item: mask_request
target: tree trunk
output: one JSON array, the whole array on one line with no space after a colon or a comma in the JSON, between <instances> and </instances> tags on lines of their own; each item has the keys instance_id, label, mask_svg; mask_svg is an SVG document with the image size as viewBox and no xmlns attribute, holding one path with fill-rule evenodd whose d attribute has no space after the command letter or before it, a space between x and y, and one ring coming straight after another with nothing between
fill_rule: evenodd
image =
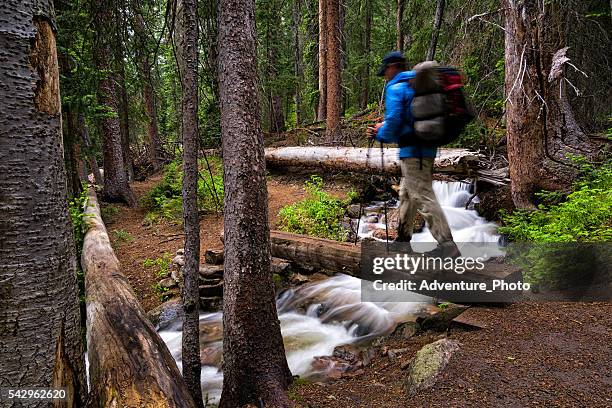
<instances>
[{"instance_id":1,"label":"tree trunk","mask_svg":"<svg viewBox=\"0 0 612 408\"><path fill-rule=\"evenodd\" d=\"M292 15L293 33L295 50L294 51L294 74L296 79L295 92L296 127L299 127L303 123L302 102L302 85L304 82L304 74L302 64L302 44L300 32L301 20L301 0L294 0Z\"/></svg>"},{"instance_id":2,"label":"tree trunk","mask_svg":"<svg viewBox=\"0 0 612 408\"><path fill-rule=\"evenodd\" d=\"M110 243L107 231L102 220L95 190L90 187L86 212L90 216L85 218L88 227L83 244L82 263L86 279L87 323L87 337L92 407L157 407L172 408L195 407L186 385L170 352L148 319L121 269Z\"/></svg>"},{"instance_id":3,"label":"tree trunk","mask_svg":"<svg viewBox=\"0 0 612 408\"><path fill-rule=\"evenodd\" d=\"M326 11L327 50L326 54L327 60L326 64L327 72L326 89L327 87L326 100L326 134L325 139L326 143L339 143L342 139L342 133L340 124L341 106L341 60L339 20L339 0L327 0Z\"/></svg>"},{"instance_id":4,"label":"tree trunk","mask_svg":"<svg viewBox=\"0 0 612 408\"><path fill-rule=\"evenodd\" d=\"M282 103L281 88L278 83L279 47L279 42L278 35L281 22L280 16L282 9L281 3L271 0L264 3L268 9L266 15L266 29L265 33L266 55L266 78L268 98L268 111L269 133L282 133L285 129L285 122Z\"/></svg>"},{"instance_id":5,"label":"tree trunk","mask_svg":"<svg viewBox=\"0 0 612 408\"><path fill-rule=\"evenodd\" d=\"M118 74L120 90L120 101L119 105L120 111L120 127L122 148L125 170L128 181L132 181L134 177L134 168L130 147L129 122L129 106L127 90L125 80L125 70L123 66L123 62L121 62L121 67Z\"/></svg>"},{"instance_id":6,"label":"tree trunk","mask_svg":"<svg viewBox=\"0 0 612 408\"><path fill-rule=\"evenodd\" d=\"M444 10L445 4L445 0L437 0L437 4L436 9L434 21L432 34L429 47L426 58L426 60L430 61L434 60L437 46L437 42L442 21L443 17Z\"/></svg>"},{"instance_id":7,"label":"tree trunk","mask_svg":"<svg viewBox=\"0 0 612 408\"><path fill-rule=\"evenodd\" d=\"M565 4L545 3L541 0L529 0L519 3L513 0L503 0L506 12L505 57L505 84L507 99L506 109L507 127L507 141L512 198L516 208L535 208L537 202L535 193L542 189L557 190L569 187L577 172L565 155L569 153L593 157L597 152L596 146L587 138L577 122L567 99L566 90L563 80L564 65L567 61L564 36L565 14L570 12Z\"/></svg>"},{"instance_id":8,"label":"tree trunk","mask_svg":"<svg viewBox=\"0 0 612 408\"><path fill-rule=\"evenodd\" d=\"M144 105L148 120L147 127L147 136L146 140L147 148L147 155L154 172L160 171L163 158L163 152L159 136L155 96L153 89L153 79L150 71L152 71L149 52L147 46L148 35L147 34L143 16L138 12L134 17L134 30L138 40L138 46L136 51L139 62L138 65L140 79L142 83L142 90Z\"/></svg>"},{"instance_id":9,"label":"tree trunk","mask_svg":"<svg viewBox=\"0 0 612 408\"><path fill-rule=\"evenodd\" d=\"M365 61L361 76L362 89L360 101L360 109L366 109L369 102L370 94L370 65L369 65L371 50L371 40L372 18L372 0L365 0L364 9L365 7L365 18L364 25L365 27L363 37L363 45Z\"/></svg>"},{"instance_id":10,"label":"tree trunk","mask_svg":"<svg viewBox=\"0 0 612 408\"><path fill-rule=\"evenodd\" d=\"M128 181L132 181L134 177L134 168L130 146L129 123L129 103L125 75L125 63L124 61L126 57L125 46L123 38L126 27L125 22L126 20L124 11L126 7L123 0L118 0L118 4L115 2L115 45L114 49L115 53L115 67L118 81L120 97L119 104L119 115L121 138L122 144L123 160Z\"/></svg>"},{"instance_id":11,"label":"tree trunk","mask_svg":"<svg viewBox=\"0 0 612 408\"><path fill-rule=\"evenodd\" d=\"M288 167L315 168L325 171L339 171L363 173L376 173L396 176L401 175L397 148L385 148L382 153L380 149L355 148L349 147L324 147L320 146L312 147L293 147L269 148L265 150L266 165L270 168L277 167ZM435 160L434 167L435 172L463 175L467 175L475 170L479 158L478 154L465 149L455 148L441 148ZM381 168L381 154L385 165Z\"/></svg>"},{"instance_id":12,"label":"tree trunk","mask_svg":"<svg viewBox=\"0 0 612 408\"><path fill-rule=\"evenodd\" d=\"M0 388L47 387L64 387L72 391L65 406L79 407L84 405L87 392L76 275L75 245L67 205L66 180L63 157L58 61L56 49L54 11L51 2L25 0L18 2L4 2L0 35L0 84L4 97L0 99L0 227Z\"/></svg>"},{"instance_id":13,"label":"tree trunk","mask_svg":"<svg viewBox=\"0 0 612 408\"><path fill-rule=\"evenodd\" d=\"M225 188L225 205L224 209L225 243L223 322L223 390L220 407L238 407L248 404L270 407L287 407L292 405L285 393L292 379L286 360L275 303L275 291L270 271L270 257L267 194L262 131L260 127L257 91L254 1L222 0L220 8L219 42L221 122Z\"/></svg>"},{"instance_id":14,"label":"tree trunk","mask_svg":"<svg viewBox=\"0 0 612 408\"><path fill-rule=\"evenodd\" d=\"M396 21L396 49L401 52L403 52L404 46L404 40L402 23L405 5L405 0L397 0Z\"/></svg>"},{"instance_id":15,"label":"tree trunk","mask_svg":"<svg viewBox=\"0 0 612 408\"><path fill-rule=\"evenodd\" d=\"M82 182L86 180L85 170L81 159L80 144L80 138L78 134L78 129L75 116L69 107L65 109L65 128L63 148L64 148L64 155L68 184L68 191L69 197L79 196L82 191Z\"/></svg>"},{"instance_id":16,"label":"tree trunk","mask_svg":"<svg viewBox=\"0 0 612 408\"><path fill-rule=\"evenodd\" d=\"M103 186L104 182L102 174L96 158L94 153L90 142L88 129L84 118L83 114L79 113L78 118L78 127L82 142L84 147L87 151L86 154L88 163L94 177L95 185Z\"/></svg>"},{"instance_id":17,"label":"tree trunk","mask_svg":"<svg viewBox=\"0 0 612 408\"><path fill-rule=\"evenodd\" d=\"M109 55L113 55L111 51L111 45L113 21L111 12L113 5L107 0L96 0L94 6L97 11L97 18L93 20L97 35L94 46L95 59L98 70L109 73L98 82L98 95L99 103L109 111L108 115L99 120L103 142L104 164L104 186L102 194L103 198L111 202L118 201L124 202L130 206L136 206L136 199L128 183L124 162L118 107L118 102L115 85L116 82L112 73L110 73Z\"/></svg>"},{"instance_id":18,"label":"tree trunk","mask_svg":"<svg viewBox=\"0 0 612 408\"><path fill-rule=\"evenodd\" d=\"M182 82L182 131L183 153L183 213L185 240L185 264L183 268L183 277L184 281L182 297L184 310L182 345L183 376L197 407L203 407L201 384L201 370L199 342L199 272L200 243L197 197L198 166L197 162L198 146L198 89L197 66L198 61L197 42L198 33L197 0L179 0L177 8L178 55Z\"/></svg>"},{"instance_id":19,"label":"tree trunk","mask_svg":"<svg viewBox=\"0 0 612 408\"><path fill-rule=\"evenodd\" d=\"M319 96L317 114L317 120L322 121L326 119L327 105L327 37L328 33L327 28L327 0L319 0L319 11L318 15L319 21L319 50L318 55L319 65L318 70L319 82L318 86L319 92Z\"/></svg>"}]
</instances>

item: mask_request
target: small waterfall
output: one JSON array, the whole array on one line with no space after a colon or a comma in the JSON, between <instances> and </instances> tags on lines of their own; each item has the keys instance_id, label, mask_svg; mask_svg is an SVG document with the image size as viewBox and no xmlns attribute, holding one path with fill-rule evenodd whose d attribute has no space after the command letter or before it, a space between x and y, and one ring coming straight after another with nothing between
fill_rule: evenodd
<instances>
[{"instance_id":1,"label":"small waterfall","mask_svg":"<svg viewBox=\"0 0 612 408\"><path fill-rule=\"evenodd\" d=\"M474 197L466 210L465 206L472 196L471 190L473 185L463 182L453 182L433 181L433 189L446 217L456 242L473 242L484 243L497 242L499 238L497 231L497 224L488 221L478 215L471 205L479 202L478 197ZM377 222L370 222L373 220L372 213L378 213L384 202L377 202L370 206L366 207L359 223L360 227L358 233L361 238L372 237L373 230L385 229L384 216L377 217ZM426 250L435 249L435 240L426 225L422 232L416 233L412 237L413 242L431 242L431 247ZM393 202L387 209L393 209L398 207L399 203Z\"/></svg>"}]
</instances>

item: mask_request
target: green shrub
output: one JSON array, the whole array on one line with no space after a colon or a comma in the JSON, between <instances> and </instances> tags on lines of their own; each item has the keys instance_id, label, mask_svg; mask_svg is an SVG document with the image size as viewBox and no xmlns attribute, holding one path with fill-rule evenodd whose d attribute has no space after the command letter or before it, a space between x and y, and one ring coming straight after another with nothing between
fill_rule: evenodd
<instances>
[{"instance_id":1,"label":"green shrub","mask_svg":"<svg viewBox=\"0 0 612 408\"><path fill-rule=\"evenodd\" d=\"M113 233L116 243L131 243L134 239L133 235L128 232L124 230L114 230Z\"/></svg>"},{"instance_id":2,"label":"green shrub","mask_svg":"<svg viewBox=\"0 0 612 408\"><path fill-rule=\"evenodd\" d=\"M143 261L143 266L147 268L153 268L155 273L156 277L161 278L167 277L172 261L172 257L170 253L164 252L161 257L155 258L148 258Z\"/></svg>"},{"instance_id":3,"label":"green shrub","mask_svg":"<svg viewBox=\"0 0 612 408\"><path fill-rule=\"evenodd\" d=\"M283 207L279 212L280 221L279 228L285 231L290 232L315 236L342 241L346 240L349 230L340 224L345 213L346 206L350 203L351 199L341 200L334 197L322 190L323 184L322 178L318 176L311 176L311 180L305 183L305 189L308 194L307 198L296 203Z\"/></svg>"},{"instance_id":4,"label":"green shrub","mask_svg":"<svg viewBox=\"0 0 612 408\"><path fill-rule=\"evenodd\" d=\"M84 186L83 190L80 195L69 200L68 206L73 229L74 238L77 256L80 256L82 249L85 232L85 219L86 215L84 212L86 204L88 200L87 186Z\"/></svg>"},{"instance_id":5,"label":"green shrub","mask_svg":"<svg viewBox=\"0 0 612 408\"><path fill-rule=\"evenodd\" d=\"M538 195L545 202L535 211L518 210L511 214L503 213L502 220L504 225L500 228L500 233L508 235L511 240L543 243L574 242L600 242L612 240L612 161L608 161L598 168L582 163L583 175L575 185L573 191L565 199L558 193L543 192Z\"/></svg>"},{"instance_id":6,"label":"green shrub","mask_svg":"<svg viewBox=\"0 0 612 408\"><path fill-rule=\"evenodd\" d=\"M149 211L146 217L147 223L153 223L162 218L177 221L182 221L182 184L183 174L180 160L175 160L167 165L164 170L164 176L161 182L157 185L142 198L140 204ZM207 166L203 161L199 163L200 170L197 183L198 207L201 212L208 212L222 209L224 189L221 164L220 160L216 158L209 158L212 174L212 178Z\"/></svg>"},{"instance_id":7,"label":"green shrub","mask_svg":"<svg viewBox=\"0 0 612 408\"><path fill-rule=\"evenodd\" d=\"M550 289L557 290L573 289L589 284L592 275L602 270L602 265L609 264L606 257L607 247L593 244L612 240L612 160L597 168L586 164L576 157L574 161L582 165L583 175L574 186L574 191L566 196L558 193L543 192L539 195L543 202L536 211L516 211L511 214L503 214L502 219L505 225L500 228L500 232L508 235L511 240L518 242L508 247L509 259L522 268L524 280L532 285L532 290Z\"/></svg>"}]
</instances>

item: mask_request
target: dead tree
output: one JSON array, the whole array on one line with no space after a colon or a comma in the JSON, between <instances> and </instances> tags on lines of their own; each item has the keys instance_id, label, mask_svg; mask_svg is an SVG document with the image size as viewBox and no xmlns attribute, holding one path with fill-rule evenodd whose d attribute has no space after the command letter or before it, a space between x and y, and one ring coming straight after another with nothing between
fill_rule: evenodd
<instances>
[{"instance_id":1,"label":"dead tree","mask_svg":"<svg viewBox=\"0 0 612 408\"><path fill-rule=\"evenodd\" d=\"M225 237L223 324L223 366L224 372L223 389L220 406L233 408L249 404L270 407L284 407L292 405L285 393L292 379L285 355L276 308L274 286L270 272L270 252L267 195L263 141L257 95L255 16L255 1L222 0L220 7L219 30L219 61L222 145L224 165L225 195L224 217Z\"/></svg>"},{"instance_id":2,"label":"dead tree","mask_svg":"<svg viewBox=\"0 0 612 408\"><path fill-rule=\"evenodd\" d=\"M503 0L506 14L505 33L505 73L507 133L507 140L512 199L518 208L535 208L536 200L535 193L541 190L556 190L568 188L578 171L568 158L568 154L593 157L597 149L578 124L568 100L564 73L569 60L565 37L567 14L571 12L566 5L554 2L550 3L543 0L528 0L521 2L513 0Z\"/></svg>"},{"instance_id":3,"label":"dead tree","mask_svg":"<svg viewBox=\"0 0 612 408\"><path fill-rule=\"evenodd\" d=\"M75 245L67 205L66 177L63 158L59 77L53 3L24 0L17 2L4 2L0 35L0 86L4 97L0 98L0 256L0 388L47 387L66 387L69 393L66 407L79 407L84 405L87 389L85 374L76 273Z\"/></svg>"}]
</instances>

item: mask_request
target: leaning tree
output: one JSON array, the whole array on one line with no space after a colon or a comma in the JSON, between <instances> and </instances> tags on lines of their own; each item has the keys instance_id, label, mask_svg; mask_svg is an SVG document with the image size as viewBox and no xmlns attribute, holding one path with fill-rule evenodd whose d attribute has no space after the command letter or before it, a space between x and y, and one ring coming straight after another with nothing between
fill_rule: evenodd
<instances>
[{"instance_id":1,"label":"leaning tree","mask_svg":"<svg viewBox=\"0 0 612 408\"><path fill-rule=\"evenodd\" d=\"M68 214L66 176L63 159L60 94L54 11L50 1L23 0L3 3L3 20L0 26L0 87L5 97L0 99L0 222L0 388L45 387L66 387L71 397L68 406L83 406L86 390L84 354L79 311L75 250L71 222ZM48 401L41 401L30 406L47 406Z\"/></svg>"},{"instance_id":2,"label":"leaning tree","mask_svg":"<svg viewBox=\"0 0 612 408\"><path fill-rule=\"evenodd\" d=\"M249 404L278 407L289 406L290 402L285 392L292 380L286 359L275 302L275 293L270 269L270 245L263 137L260 122L257 90L255 21L254 17L255 1L222 0L220 6L219 29L219 70L222 143L225 190L224 220L225 244L223 320L223 365L224 377L220 407L237 407Z\"/></svg>"},{"instance_id":3,"label":"leaning tree","mask_svg":"<svg viewBox=\"0 0 612 408\"><path fill-rule=\"evenodd\" d=\"M590 158L594 157L598 150L592 138L587 135L576 118L568 94L568 88L572 88L572 82L567 79L566 70L579 70L570 61L572 50L567 48L574 39L584 34L572 29L571 20L578 11L573 8L583 6L578 2L551 2L543 0L503 0L506 20L505 27L505 73L507 134L508 152L512 200L518 208L534 208L536 200L535 193L541 190L557 190L567 188L577 174L577 168L570 159L570 155L580 155ZM601 44L593 43L583 45L593 51Z\"/></svg>"}]
</instances>

